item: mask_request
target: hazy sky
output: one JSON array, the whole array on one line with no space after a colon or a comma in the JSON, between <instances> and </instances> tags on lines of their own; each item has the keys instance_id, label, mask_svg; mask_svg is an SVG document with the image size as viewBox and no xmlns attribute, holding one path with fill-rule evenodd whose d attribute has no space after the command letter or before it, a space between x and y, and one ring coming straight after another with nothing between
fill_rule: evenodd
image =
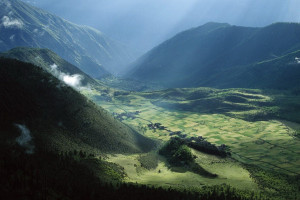
<instances>
[{"instance_id":1,"label":"hazy sky","mask_svg":"<svg viewBox=\"0 0 300 200\"><path fill-rule=\"evenodd\" d=\"M225 22L236 25L251 26L264 26L272 23L281 21L294 22L300 22L300 0L30 0L31 4L44 9L75 23L80 24L88 25L96 28L103 32L107 35L124 43L142 53L175 34L180 31L212 21L219 22Z\"/></svg>"}]
</instances>

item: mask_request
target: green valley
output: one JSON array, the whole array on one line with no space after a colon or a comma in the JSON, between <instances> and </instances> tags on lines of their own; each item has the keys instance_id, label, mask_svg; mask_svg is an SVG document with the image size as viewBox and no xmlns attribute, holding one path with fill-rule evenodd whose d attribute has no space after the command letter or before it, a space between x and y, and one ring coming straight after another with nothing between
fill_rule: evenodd
<instances>
[{"instance_id":1,"label":"green valley","mask_svg":"<svg viewBox=\"0 0 300 200\"><path fill-rule=\"evenodd\" d=\"M206 178L185 170L180 172L170 170L165 159L159 156L157 167L149 171L144 169L138 159L138 155L129 157L121 155L112 156L109 160L124 166L125 170L129 175L128 181L148 184L171 185L185 187L197 186L224 183L229 184L238 188L256 190L258 186L251 177L256 176L247 168L257 167L262 170L285 174L292 177L299 176L300 165L298 155L300 151L297 131L300 127L297 107L299 107L299 96L293 92L269 91L254 89L227 89L196 88L192 89L171 89L160 91L139 93L133 92L122 92L116 91L106 94L112 98L106 101L99 98L103 93L96 90L83 91L84 94L112 113L119 119L142 133L146 136L166 142L174 136L182 138L201 137L216 145L224 144L230 148L231 157L225 159L193 150L193 154L197 156L196 161L205 169L211 173L218 174L217 178ZM153 128L148 124L161 124Z\"/></svg>"},{"instance_id":2,"label":"green valley","mask_svg":"<svg viewBox=\"0 0 300 200\"><path fill-rule=\"evenodd\" d=\"M290 0L269 2L247 0L238 2L234 0L184 1L159 0L145 1L132 0L122 1L85 1L55 0L51 1L0 0L0 199L95 200L101 199L118 200L292 200L300 200L300 24L299 3ZM74 19L77 24L67 21ZM229 23L219 23L215 20Z\"/></svg>"}]
</instances>

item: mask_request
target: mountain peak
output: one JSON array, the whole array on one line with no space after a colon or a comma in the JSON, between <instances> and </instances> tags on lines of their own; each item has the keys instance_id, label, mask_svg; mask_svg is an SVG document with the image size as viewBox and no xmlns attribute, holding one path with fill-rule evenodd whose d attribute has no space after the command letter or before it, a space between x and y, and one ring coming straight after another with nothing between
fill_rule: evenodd
<instances>
[{"instance_id":1,"label":"mountain peak","mask_svg":"<svg viewBox=\"0 0 300 200\"><path fill-rule=\"evenodd\" d=\"M50 49L66 60L74 65L79 67L80 69L93 77L101 77L111 74L107 71L112 71L116 70L117 66L123 66L132 60L132 58L127 48L118 42L111 39L99 31L93 28L87 26L77 25L45 11L18 0L12 1L2 1L0 4L0 29L1 33L0 38L0 51L7 51L12 48L20 46L30 47L45 48Z\"/></svg>"},{"instance_id":2,"label":"mountain peak","mask_svg":"<svg viewBox=\"0 0 300 200\"><path fill-rule=\"evenodd\" d=\"M220 87L223 83L213 80L216 75L230 68L234 68L236 71L243 70L243 67L248 65L282 56L300 49L300 26L296 23L279 23L261 28L255 28L238 26L234 26L224 23L220 23L210 22L196 28L182 32L158 46L133 64L132 70L128 76L141 80L163 84L167 87L187 87L210 86L216 86L216 81ZM254 87L254 85L250 86L247 87Z\"/></svg>"}]
</instances>

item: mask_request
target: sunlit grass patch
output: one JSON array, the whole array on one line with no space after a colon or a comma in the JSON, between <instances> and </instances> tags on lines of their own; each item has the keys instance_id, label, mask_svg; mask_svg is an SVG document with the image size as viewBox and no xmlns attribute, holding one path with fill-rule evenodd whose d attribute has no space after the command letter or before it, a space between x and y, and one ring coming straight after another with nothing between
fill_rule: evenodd
<instances>
[{"instance_id":1,"label":"sunlit grass patch","mask_svg":"<svg viewBox=\"0 0 300 200\"><path fill-rule=\"evenodd\" d=\"M113 102L99 102L100 105L111 112L121 112L120 108L132 112L137 110L141 111L138 119L127 119L122 121L135 127L140 126L146 126L150 121L154 123L160 123L168 129L172 131L180 131L187 135L187 137L204 136L208 141L219 145L224 144L228 145L233 153L240 154L246 158L238 158L240 161L253 164L267 168L275 168L271 165L279 166L299 173L299 163L298 154L300 151L299 141L294 139L292 134L295 126L299 126L296 122L291 126L288 121L282 122L277 120L253 121L244 120L249 117L262 116L273 110L261 110L265 104L274 101L275 97L269 94L262 94L262 91L238 89L232 90L215 90L211 93L200 89L182 89L175 92L181 94L178 96L173 96L171 89L166 97L164 91L159 91L145 95L133 94L129 95L130 102L121 101L116 98ZM223 98L227 101L233 101L229 105L243 106L247 102L255 106L253 110L237 110L226 113L206 113L207 108L196 105L197 108L193 108L189 110L176 109L176 107L169 108L152 104L152 100L158 97L168 103L176 102L178 99L183 100L185 95L189 100L205 98L221 100ZM160 130L146 130L143 134L149 137L165 141L168 141L170 137L168 132ZM181 102L185 104L190 102L186 100ZM147 97L152 94L151 100ZM285 163L288 158L291 162ZM295 103L294 98L290 100ZM280 98L285 98L283 94ZM268 141L270 144L263 142Z\"/></svg>"},{"instance_id":2,"label":"sunlit grass patch","mask_svg":"<svg viewBox=\"0 0 300 200\"><path fill-rule=\"evenodd\" d=\"M212 179L203 177L194 173L187 171L172 171L168 166L164 158L159 156L158 166L154 169L148 170L142 167L138 160L140 155L115 155L109 156L108 161L116 163L123 167L124 167L127 177L124 181L129 182L147 184L160 186L167 187L171 186L181 188L187 188L191 187L194 188L200 188L204 185L213 185L225 183L241 189L254 190L258 190L257 186L250 177L249 172L242 167L239 163L230 159L223 159L196 151L192 152L198 157L196 160L202 167L209 171L213 173L218 173L219 177Z\"/></svg>"}]
</instances>

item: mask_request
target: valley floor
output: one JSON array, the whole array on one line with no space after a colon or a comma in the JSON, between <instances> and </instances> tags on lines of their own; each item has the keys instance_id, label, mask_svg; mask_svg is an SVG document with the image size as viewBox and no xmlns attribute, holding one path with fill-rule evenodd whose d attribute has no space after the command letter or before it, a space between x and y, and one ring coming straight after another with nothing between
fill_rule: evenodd
<instances>
[{"instance_id":1,"label":"valley floor","mask_svg":"<svg viewBox=\"0 0 300 200\"><path fill-rule=\"evenodd\" d=\"M183 188L200 187L207 185L215 185L225 183L237 188L253 191L259 191L261 187L250 172L245 166L257 166L265 170L292 176L300 175L300 140L296 134L300 124L286 120L282 120L277 117L269 116L268 109L272 112L279 109L272 104L275 97L255 90L229 90L217 92L215 97L203 97L195 99L187 99L188 94L170 94L165 91L143 93L125 92L118 93L114 92L106 94L99 90L82 91L82 92L116 117L146 136L163 142L167 141L177 133L178 137L186 138L203 136L208 142L217 145L224 144L230 148L231 158L222 158L192 150L193 154L197 156L196 162L209 172L217 174L218 178L206 178L185 170L173 171L162 156L158 156L157 166L149 170L142 168L138 158L142 155L110 155L108 161L116 163L123 167L127 175L126 181L159 186L170 186ZM195 102L206 98L213 104L216 98L220 98L220 94L226 104L220 104L212 105ZM245 98L244 103L227 98L228 94ZM162 128L150 126L159 123ZM260 117L263 112L262 118L255 119L256 115Z\"/></svg>"},{"instance_id":2,"label":"valley floor","mask_svg":"<svg viewBox=\"0 0 300 200\"><path fill-rule=\"evenodd\" d=\"M176 170L172 169L168 166L166 161L163 157L159 157L158 163L157 167L149 170L142 167L138 159L139 155L111 155L107 161L118 164L124 168L127 175L126 181L129 182L167 187L172 186L172 187L189 189L194 188L200 188L206 185L210 185L227 184L237 188L253 191L257 191L258 189L257 185L250 177L250 173L237 162L229 158L219 158L216 156L205 154L197 151L193 151L193 154L197 156L196 162L200 164L205 169L212 173L218 174L218 178L210 178L201 176L192 172L181 169Z\"/></svg>"}]
</instances>

